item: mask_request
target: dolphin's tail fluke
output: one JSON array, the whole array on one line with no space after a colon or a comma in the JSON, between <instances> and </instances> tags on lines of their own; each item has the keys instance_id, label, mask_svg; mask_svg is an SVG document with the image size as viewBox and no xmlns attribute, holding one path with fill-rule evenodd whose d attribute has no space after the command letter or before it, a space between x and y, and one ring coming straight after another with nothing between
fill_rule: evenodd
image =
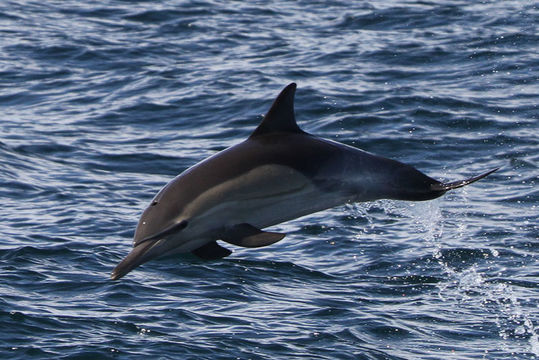
<instances>
[{"instance_id":1,"label":"dolphin's tail fluke","mask_svg":"<svg viewBox=\"0 0 539 360\"><path fill-rule=\"evenodd\" d=\"M435 183L430 185L431 191L443 191L443 192L465 186L481 179L485 177L498 170L500 168L496 168L489 171L479 175L466 179L458 181L447 183Z\"/></svg>"}]
</instances>

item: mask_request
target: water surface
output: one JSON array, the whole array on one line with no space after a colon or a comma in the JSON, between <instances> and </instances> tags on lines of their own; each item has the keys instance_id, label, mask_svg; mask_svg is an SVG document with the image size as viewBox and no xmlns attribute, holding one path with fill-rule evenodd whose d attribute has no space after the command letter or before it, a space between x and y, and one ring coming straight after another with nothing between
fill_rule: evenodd
<instances>
[{"instance_id":1,"label":"water surface","mask_svg":"<svg viewBox=\"0 0 539 360\"><path fill-rule=\"evenodd\" d=\"M4 1L0 6L0 232L3 238L0 248L0 357L12 359L49 358L136 358L144 356L166 359L531 359L539 357L538 173L539 11L532 1L384 1L354 2L333 0L256 2L224 1L89 1ZM300 126L310 132L411 164L437 179L454 180L500 166L502 170L481 181L433 201L417 203L385 201L335 208L275 227L288 234L284 242L256 250L234 248L234 255L220 261L204 262L189 255L169 257L147 263L118 282L109 281L110 271L128 252L139 215L158 190L181 171L212 154L246 138L255 127L283 86L297 81L296 113Z\"/></svg>"}]
</instances>

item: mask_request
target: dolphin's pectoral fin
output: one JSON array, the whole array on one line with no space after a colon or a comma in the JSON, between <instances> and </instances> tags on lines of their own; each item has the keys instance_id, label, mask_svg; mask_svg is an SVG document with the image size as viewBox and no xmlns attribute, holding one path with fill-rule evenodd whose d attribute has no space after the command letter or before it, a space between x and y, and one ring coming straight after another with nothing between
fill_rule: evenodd
<instances>
[{"instance_id":1,"label":"dolphin's pectoral fin","mask_svg":"<svg viewBox=\"0 0 539 360\"><path fill-rule=\"evenodd\" d=\"M250 248L253 248L267 246L277 242L284 238L286 234L273 232L266 232L246 223L241 223L233 226L227 229L221 234L220 238L224 241L234 245Z\"/></svg>"},{"instance_id":2,"label":"dolphin's pectoral fin","mask_svg":"<svg viewBox=\"0 0 539 360\"><path fill-rule=\"evenodd\" d=\"M219 245L218 245L216 241L212 241L190 252L191 253L203 259L208 260L214 260L223 258L228 256L233 252L229 250Z\"/></svg>"}]
</instances>

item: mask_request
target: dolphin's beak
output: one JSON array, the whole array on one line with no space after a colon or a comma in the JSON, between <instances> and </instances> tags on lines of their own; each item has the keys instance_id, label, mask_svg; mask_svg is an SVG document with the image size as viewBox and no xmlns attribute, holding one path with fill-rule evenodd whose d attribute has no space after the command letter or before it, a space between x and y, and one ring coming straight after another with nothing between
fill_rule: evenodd
<instances>
[{"instance_id":1,"label":"dolphin's beak","mask_svg":"<svg viewBox=\"0 0 539 360\"><path fill-rule=\"evenodd\" d=\"M134 243L134 247L128 255L116 266L111 275L112 280L116 280L122 277L138 266L167 252L174 245L167 241L167 237L173 233L183 230L188 224L187 220L183 220L178 223L174 224L151 236L140 239L135 238Z\"/></svg>"},{"instance_id":2,"label":"dolphin's beak","mask_svg":"<svg viewBox=\"0 0 539 360\"><path fill-rule=\"evenodd\" d=\"M128 273L135 268L148 261L158 256L155 251L151 251L153 246L160 240L156 239L157 240L146 241L134 247L131 251L114 269L111 274L111 279L115 280L119 279L124 276Z\"/></svg>"}]
</instances>

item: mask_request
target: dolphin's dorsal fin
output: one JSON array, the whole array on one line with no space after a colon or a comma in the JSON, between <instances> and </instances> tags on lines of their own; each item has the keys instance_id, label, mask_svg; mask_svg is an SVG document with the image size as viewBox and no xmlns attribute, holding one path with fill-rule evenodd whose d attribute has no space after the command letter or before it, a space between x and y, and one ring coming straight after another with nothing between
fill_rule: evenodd
<instances>
[{"instance_id":1,"label":"dolphin's dorsal fin","mask_svg":"<svg viewBox=\"0 0 539 360\"><path fill-rule=\"evenodd\" d=\"M296 83L291 83L283 89L274 101L271 107L260 124L251 135L250 137L254 137L270 133L278 132L299 133L304 133L298 126L295 119L294 108L294 98L296 87Z\"/></svg>"}]
</instances>

